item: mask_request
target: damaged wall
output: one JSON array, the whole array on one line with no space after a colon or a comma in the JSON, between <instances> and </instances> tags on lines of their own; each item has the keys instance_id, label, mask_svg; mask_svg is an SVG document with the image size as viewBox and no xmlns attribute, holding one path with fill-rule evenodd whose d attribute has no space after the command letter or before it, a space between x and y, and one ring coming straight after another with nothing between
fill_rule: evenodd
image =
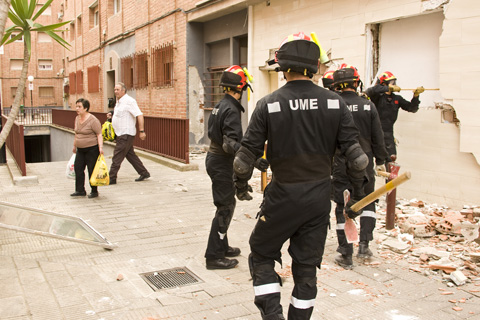
<instances>
[{"instance_id":1,"label":"damaged wall","mask_svg":"<svg viewBox=\"0 0 480 320\"><path fill-rule=\"evenodd\" d=\"M202 81L198 71L195 66L189 66L188 79L188 92L189 100L188 98L189 107L188 105L189 115L188 114L189 122L189 139L190 143L200 144L205 142L203 140L205 136L204 111L203 107L204 105L204 90Z\"/></svg>"},{"instance_id":2,"label":"damaged wall","mask_svg":"<svg viewBox=\"0 0 480 320\"><path fill-rule=\"evenodd\" d=\"M480 86L480 60L478 56L480 49L480 1L474 0L451 0L445 6L444 12L445 16L443 27L443 32L440 38L440 82L443 96L446 101L455 108L457 116L461 123L460 128L460 151L473 153L476 158L477 163L480 163L480 110L479 106L480 100L478 93Z\"/></svg>"},{"instance_id":3,"label":"damaged wall","mask_svg":"<svg viewBox=\"0 0 480 320\"><path fill-rule=\"evenodd\" d=\"M480 47L480 1L472 0L431 1L411 0L386 1L382 0L305 0L301 1L275 0L254 5L251 10L252 27L248 35L252 37L252 46L249 50L250 61L248 67L255 80L253 84L254 93L249 105L250 112L254 109L256 101L270 92L269 88L276 87L269 82L277 80L265 71L265 62L269 56L269 50L277 47L287 35L300 31L308 33L315 31L324 49L331 52L331 57L338 64L345 62L358 67L362 79L366 73L367 65L371 65L367 52L370 45L366 30L370 24L383 24L403 19L417 18L420 22L425 14L444 15L444 20L439 23L438 48L428 53L438 55L432 60L437 60L436 79L428 78L432 86L438 83L440 98L435 98L453 106L461 123L460 129L453 124L442 123L441 110L423 109L416 114L400 113L395 129L401 143L398 150L403 170L410 170L419 180L405 184L403 195L414 197L426 196L425 201L436 201L457 206L474 201L472 196L480 191L480 168L472 153L480 160L480 99L476 93L480 87L480 61L477 57ZM401 82L410 85L420 84L418 77L425 69L421 65L413 67L402 75ZM391 61L391 68L406 68ZM441 162L441 166L429 165L433 162ZM411 99L411 91L405 97ZM407 59L416 59L411 56Z\"/></svg>"}]
</instances>

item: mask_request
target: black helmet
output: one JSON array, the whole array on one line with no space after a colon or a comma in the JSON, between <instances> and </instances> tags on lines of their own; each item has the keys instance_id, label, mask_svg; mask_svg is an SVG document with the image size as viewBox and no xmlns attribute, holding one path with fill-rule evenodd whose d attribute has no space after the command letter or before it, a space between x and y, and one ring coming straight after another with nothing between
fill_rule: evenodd
<instances>
[{"instance_id":1,"label":"black helmet","mask_svg":"<svg viewBox=\"0 0 480 320\"><path fill-rule=\"evenodd\" d=\"M340 68L333 73L333 87L342 89L349 88L356 89L359 83L361 83L359 74L356 68L350 65L343 63Z\"/></svg>"},{"instance_id":2,"label":"black helmet","mask_svg":"<svg viewBox=\"0 0 480 320\"><path fill-rule=\"evenodd\" d=\"M269 66L277 62L279 66L275 71L284 71L288 72L292 71L304 74L311 78L318 70L320 54L320 48L316 43L312 41L310 37L301 32L288 36L281 44L279 50L276 51L275 59L268 62Z\"/></svg>"},{"instance_id":3,"label":"black helmet","mask_svg":"<svg viewBox=\"0 0 480 320\"><path fill-rule=\"evenodd\" d=\"M247 81L247 76L244 69L237 65L233 65L225 70L224 71L220 80L220 86L227 87L239 92L244 91L249 87L252 90L250 86Z\"/></svg>"}]
</instances>

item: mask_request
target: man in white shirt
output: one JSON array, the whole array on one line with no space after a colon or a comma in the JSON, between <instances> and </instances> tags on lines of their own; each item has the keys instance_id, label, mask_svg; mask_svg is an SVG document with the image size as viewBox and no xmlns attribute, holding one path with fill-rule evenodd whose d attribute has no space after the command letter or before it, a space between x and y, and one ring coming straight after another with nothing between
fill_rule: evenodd
<instances>
[{"instance_id":1,"label":"man in white shirt","mask_svg":"<svg viewBox=\"0 0 480 320\"><path fill-rule=\"evenodd\" d=\"M144 129L144 119L143 114L136 103L135 99L126 94L126 85L120 82L114 86L114 91L117 101L114 111L112 122L116 136L116 145L112 159L112 163L109 174L110 176L110 184L116 184L117 174L122 162L125 158L129 161L140 176L134 181L142 181L150 177L150 174L145 167L134 151L133 145L136 133L136 125L137 119L139 126L139 136L141 140L145 140L146 136Z\"/></svg>"}]
</instances>

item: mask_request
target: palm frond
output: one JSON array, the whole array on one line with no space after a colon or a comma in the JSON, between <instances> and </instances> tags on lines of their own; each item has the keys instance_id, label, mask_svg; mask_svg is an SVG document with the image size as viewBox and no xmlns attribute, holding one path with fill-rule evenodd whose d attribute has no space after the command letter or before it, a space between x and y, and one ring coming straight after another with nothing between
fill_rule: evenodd
<instances>
[{"instance_id":1,"label":"palm frond","mask_svg":"<svg viewBox=\"0 0 480 320\"><path fill-rule=\"evenodd\" d=\"M32 20L36 20L45 10L49 7L53 0L48 0L40 9L35 15L32 19ZM36 0L32 0L34 1Z\"/></svg>"}]
</instances>

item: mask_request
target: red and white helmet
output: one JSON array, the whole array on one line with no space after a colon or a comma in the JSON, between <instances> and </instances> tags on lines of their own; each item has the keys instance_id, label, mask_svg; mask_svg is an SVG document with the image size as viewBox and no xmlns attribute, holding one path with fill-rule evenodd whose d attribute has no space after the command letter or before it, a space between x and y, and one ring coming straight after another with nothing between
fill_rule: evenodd
<instances>
[{"instance_id":1,"label":"red and white helmet","mask_svg":"<svg viewBox=\"0 0 480 320\"><path fill-rule=\"evenodd\" d=\"M240 66L236 65L232 65L232 66L226 69L222 74L220 81L220 86L227 87L240 92L245 90L249 87L251 88L247 81L247 77L244 70Z\"/></svg>"},{"instance_id":2,"label":"red and white helmet","mask_svg":"<svg viewBox=\"0 0 480 320\"><path fill-rule=\"evenodd\" d=\"M382 84L386 83L392 80L396 80L396 77L389 71L385 71L378 77L379 83Z\"/></svg>"},{"instance_id":3,"label":"red and white helmet","mask_svg":"<svg viewBox=\"0 0 480 320\"><path fill-rule=\"evenodd\" d=\"M322 79L323 87L326 88L330 89L334 81L333 79L333 75L335 71L336 70L328 70L323 74Z\"/></svg>"}]
</instances>

